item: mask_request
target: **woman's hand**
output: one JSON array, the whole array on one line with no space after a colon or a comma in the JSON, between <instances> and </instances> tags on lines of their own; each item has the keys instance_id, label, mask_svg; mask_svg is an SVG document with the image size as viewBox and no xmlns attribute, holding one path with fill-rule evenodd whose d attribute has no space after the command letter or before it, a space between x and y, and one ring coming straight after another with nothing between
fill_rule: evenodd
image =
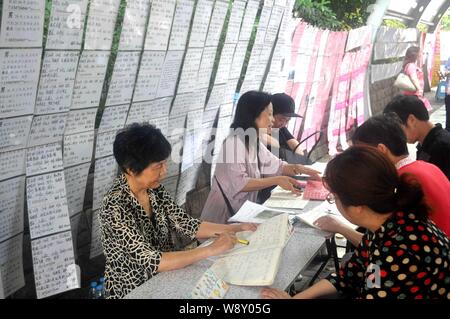
<instances>
[{"instance_id":1,"label":"woman's hand","mask_svg":"<svg viewBox=\"0 0 450 319\"><path fill-rule=\"evenodd\" d=\"M294 186L298 185L298 184L297 180L291 177L287 176L279 176L278 179L278 183L277 183L280 187L293 193L297 195L301 195L302 191Z\"/></svg>"},{"instance_id":2,"label":"woman's hand","mask_svg":"<svg viewBox=\"0 0 450 319\"><path fill-rule=\"evenodd\" d=\"M233 233L228 232L224 232L219 234L218 235L218 236L213 242L211 245L207 246L210 250L212 256L219 255L224 253L229 250L233 248L237 242L237 238L236 237Z\"/></svg>"},{"instance_id":3,"label":"woman's hand","mask_svg":"<svg viewBox=\"0 0 450 319\"><path fill-rule=\"evenodd\" d=\"M287 293L281 290L273 288L263 288L261 291L261 295L263 298L264 299L291 299L292 297Z\"/></svg>"},{"instance_id":4,"label":"woman's hand","mask_svg":"<svg viewBox=\"0 0 450 319\"><path fill-rule=\"evenodd\" d=\"M297 164L295 170L293 171L297 174L302 174L309 175L312 179L317 180L321 180L320 174L321 174L320 172L314 169L308 167L302 166L304 165Z\"/></svg>"},{"instance_id":5,"label":"woman's hand","mask_svg":"<svg viewBox=\"0 0 450 319\"><path fill-rule=\"evenodd\" d=\"M314 222L314 225L318 226L321 230L333 233L338 233L341 231L342 227L346 226L341 222L335 218L331 216L323 216L319 218Z\"/></svg>"},{"instance_id":6,"label":"woman's hand","mask_svg":"<svg viewBox=\"0 0 450 319\"><path fill-rule=\"evenodd\" d=\"M242 231L256 231L256 230L259 225L260 224L252 223L242 223L235 226L237 226L240 228L235 232Z\"/></svg>"}]
</instances>

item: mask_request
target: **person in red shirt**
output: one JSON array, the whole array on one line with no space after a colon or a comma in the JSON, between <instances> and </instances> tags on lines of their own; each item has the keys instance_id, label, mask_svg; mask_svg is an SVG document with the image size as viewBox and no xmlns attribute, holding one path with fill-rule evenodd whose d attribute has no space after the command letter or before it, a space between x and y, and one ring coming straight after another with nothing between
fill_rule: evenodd
<instances>
[{"instance_id":1,"label":"person in red shirt","mask_svg":"<svg viewBox=\"0 0 450 319\"><path fill-rule=\"evenodd\" d=\"M409 156L407 146L406 137L399 123L400 120L394 113L373 116L356 129L352 139L353 145L359 145L363 144L373 146L382 152L396 167L400 175L407 173L412 173L421 185L425 196L426 205L430 208L430 219L448 236L450 236L450 195L450 183L442 171L436 165L419 160L414 160ZM317 226L323 230L335 233L340 233L356 247L359 243L363 234L347 226L330 216L325 216L320 218L316 222Z\"/></svg>"}]
</instances>

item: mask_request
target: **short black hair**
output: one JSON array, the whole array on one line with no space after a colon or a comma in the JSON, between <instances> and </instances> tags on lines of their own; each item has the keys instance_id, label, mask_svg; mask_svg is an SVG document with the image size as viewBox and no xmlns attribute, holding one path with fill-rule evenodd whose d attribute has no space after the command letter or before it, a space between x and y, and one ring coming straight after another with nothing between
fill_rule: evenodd
<instances>
[{"instance_id":1,"label":"short black hair","mask_svg":"<svg viewBox=\"0 0 450 319\"><path fill-rule=\"evenodd\" d=\"M130 171L138 175L151 164L167 159L170 155L172 149L170 144L158 128L147 123L134 123L127 126L117 133L113 146L113 151L116 161L123 172Z\"/></svg>"},{"instance_id":2,"label":"short black hair","mask_svg":"<svg viewBox=\"0 0 450 319\"><path fill-rule=\"evenodd\" d=\"M248 91L242 95L239 99L237 104L234 119L231 128L236 129L242 128L244 131L250 128L255 128L255 121L259 116L267 107L271 102L272 95L265 92L257 91Z\"/></svg>"},{"instance_id":3,"label":"short black hair","mask_svg":"<svg viewBox=\"0 0 450 319\"><path fill-rule=\"evenodd\" d=\"M393 155L397 156L408 155L407 141L406 136L400 125L400 119L393 112L388 114L382 114L371 117L356 129L352 137L353 144L357 144L359 142L376 147L380 143L384 144L390 151Z\"/></svg>"},{"instance_id":4,"label":"short black hair","mask_svg":"<svg viewBox=\"0 0 450 319\"><path fill-rule=\"evenodd\" d=\"M429 116L428 111L425 106L423 102L417 96L413 95L405 96L407 95L398 95L391 100L384 109L383 113L396 113L401 120L403 124L407 124L407 119L410 114L414 115L418 120L423 121L429 121Z\"/></svg>"}]
</instances>

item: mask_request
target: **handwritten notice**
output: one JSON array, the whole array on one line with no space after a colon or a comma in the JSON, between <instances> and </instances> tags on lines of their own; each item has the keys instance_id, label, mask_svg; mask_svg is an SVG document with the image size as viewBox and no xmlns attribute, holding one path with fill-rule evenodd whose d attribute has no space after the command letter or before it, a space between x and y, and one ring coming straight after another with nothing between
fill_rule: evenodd
<instances>
[{"instance_id":1,"label":"handwritten notice","mask_svg":"<svg viewBox=\"0 0 450 319\"><path fill-rule=\"evenodd\" d=\"M190 104L189 111L193 111L201 109L203 110L206 102L206 97L208 89L209 88L201 88L203 89L198 89L195 93L196 97L191 105Z\"/></svg>"},{"instance_id":2,"label":"handwritten notice","mask_svg":"<svg viewBox=\"0 0 450 319\"><path fill-rule=\"evenodd\" d=\"M269 22L267 28L265 38L265 42L269 44L273 44L275 41L280 27L280 23L284 13L285 7L276 5L274 6L273 6Z\"/></svg>"},{"instance_id":3,"label":"handwritten notice","mask_svg":"<svg viewBox=\"0 0 450 319\"><path fill-rule=\"evenodd\" d=\"M172 22L174 16L176 0L152 0L150 16L147 29L150 30L146 35L144 50L165 50L167 49L170 33Z\"/></svg>"},{"instance_id":4,"label":"handwritten notice","mask_svg":"<svg viewBox=\"0 0 450 319\"><path fill-rule=\"evenodd\" d=\"M25 281L23 269L23 234L20 234L3 242L0 242L0 265L3 284L4 293L5 297L9 296L17 291L21 288L25 286Z\"/></svg>"},{"instance_id":5,"label":"handwritten notice","mask_svg":"<svg viewBox=\"0 0 450 319\"><path fill-rule=\"evenodd\" d=\"M71 217L76 214L83 210L84 199L86 188L87 179L91 163L86 163L80 165L65 169L64 172L66 187L67 195L67 199L69 214Z\"/></svg>"},{"instance_id":6,"label":"handwritten notice","mask_svg":"<svg viewBox=\"0 0 450 319\"><path fill-rule=\"evenodd\" d=\"M80 50L82 41L83 31L86 15L88 0L52 0L52 8L48 30L46 49L51 50L55 49L62 50Z\"/></svg>"},{"instance_id":7,"label":"handwritten notice","mask_svg":"<svg viewBox=\"0 0 450 319\"><path fill-rule=\"evenodd\" d=\"M124 105L112 106L106 107L103 113L100 125L97 131L100 133L108 131L117 130L123 127L125 124L129 106L130 105L126 104Z\"/></svg>"},{"instance_id":8,"label":"handwritten notice","mask_svg":"<svg viewBox=\"0 0 450 319\"><path fill-rule=\"evenodd\" d=\"M111 131L99 133L97 135L96 147L95 152L95 158L99 158L107 156L113 155L113 144L117 133L118 132L114 130L112 131ZM140 117L140 121L144 120Z\"/></svg>"},{"instance_id":9,"label":"handwritten notice","mask_svg":"<svg viewBox=\"0 0 450 319\"><path fill-rule=\"evenodd\" d=\"M169 177L163 180L162 183L163 184L165 189L174 197L176 196L176 191L178 183L179 176L172 176L174 177Z\"/></svg>"},{"instance_id":10,"label":"handwritten notice","mask_svg":"<svg viewBox=\"0 0 450 319\"><path fill-rule=\"evenodd\" d=\"M46 114L62 112L66 112L70 109L73 90L79 55L79 52L63 51L46 51L44 58L38 92L36 102L35 114Z\"/></svg>"},{"instance_id":11,"label":"handwritten notice","mask_svg":"<svg viewBox=\"0 0 450 319\"><path fill-rule=\"evenodd\" d=\"M218 46L220 37L224 23L225 18L227 14L228 8L228 1L216 1L213 11L209 27L205 45L208 46Z\"/></svg>"},{"instance_id":12,"label":"handwritten notice","mask_svg":"<svg viewBox=\"0 0 450 319\"><path fill-rule=\"evenodd\" d=\"M133 99L135 102L148 100L155 99L157 91L159 82L161 75L165 57L165 51L144 51L141 62Z\"/></svg>"},{"instance_id":13,"label":"handwritten notice","mask_svg":"<svg viewBox=\"0 0 450 319\"><path fill-rule=\"evenodd\" d=\"M161 77L159 82L156 96L159 98L164 97L173 96L175 93L175 89L177 82L178 77L183 59L184 51L168 51L166 55L162 71Z\"/></svg>"},{"instance_id":14,"label":"handwritten notice","mask_svg":"<svg viewBox=\"0 0 450 319\"><path fill-rule=\"evenodd\" d=\"M162 99L151 100L153 101L141 102L133 103L130 109L127 120L127 124L136 123L142 122L164 117L168 117L172 100L172 98L160 98Z\"/></svg>"},{"instance_id":15,"label":"handwritten notice","mask_svg":"<svg viewBox=\"0 0 450 319\"><path fill-rule=\"evenodd\" d=\"M148 122L153 125L157 128L161 130L161 131L164 136L168 136L169 134L169 118L167 117L164 117L160 118L151 118Z\"/></svg>"},{"instance_id":16,"label":"handwritten notice","mask_svg":"<svg viewBox=\"0 0 450 319\"><path fill-rule=\"evenodd\" d=\"M72 238L74 250L74 254L76 257L77 259L78 253L77 248L78 231L81 220L84 215L82 212L71 217L70 221L71 225Z\"/></svg>"},{"instance_id":17,"label":"handwritten notice","mask_svg":"<svg viewBox=\"0 0 450 319\"><path fill-rule=\"evenodd\" d=\"M29 147L58 142L62 142L66 121L67 113L58 113L58 114L35 116L33 120L30 132L30 138L28 144Z\"/></svg>"},{"instance_id":18,"label":"handwritten notice","mask_svg":"<svg viewBox=\"0 0 450 319\"><path fill-rule=\"evenodd\" d=\"M8 117L32 114L34 110L34 104L36 96L36 90L38 85L41 59L42 49L0 49L0 117L4 118Z\"/></svg>"},{"instance_id":19,"label":"handwritten notice","mask_svg":"<svg viewBox=\"0 0 450 319\"><path fill-rule=\"evenodd\" d=\"M44 22L45 2L41 1L25 0L18 1L16 0L3 0L1 31L0 34L0 47L41 47L42 45Z\"/></svg>"},{"instance_id":20,"label":"handwritten notice","mask_svg":"<svg viewBox=\"0 0 450 319\"><path fill-rule=\"evenodd\" d=\"M191 31L189 42L189 47L204 47L209 23L210 20L214 2L211 0L198 0L194 16L194 19Z\"/></svg>"},{"instance_id":21,"label":"handwritten notice","mask_svg":"<svg viewBox=\"0 0 450 319\"><path fill-rule=\"evenodd\" d=\"M98 210L96 210L92 212L92 229L91 238L90 255L90 259L94 258L103 254L103 249L101 241L101 232L98 214Z\"/></svg>"},{"instance_id":22,"label":"handwritten notice","mask_svg":"<svg viewBox=\"0 0 450 319\"><path fill-rule=\"evenodd\" d=\"M105 106L124 104L131 102L132 95L139 63L140 52L123 52L119 51L115 62L114 69L110 83L106 102Z\"/></svg>"},{"instance_id":23,"label":"handwritten notice","mask_svg":"<svg viewBox=\"0 0 450 319\"><path fill-rule=\"evenodd\" d=\"M20 176L15 178L0 182L0 242L20 233L23 232L24 224L24 205L25 183L25 176Z\"/></svg>"},{"instance_id":24,"label":"handwritten notice","mask_svg":"<svg viewBox=\"0 0 450 319\"><path fill-rule=\"evenodd\" d=\"M25 148L20 150L5 152L0 152L0 172L2 172L2 177L1 175L0 180L4 180L13 177L25 174L26 150Z\"/></svg>"},{"instance_id":25,"label":"handwritten notice","mask_svg":"<svg viewBox=\"0 0 450 319\"><path fill-rule=\"evenodd\" d=\"M102 158L100 159L96 159L95 163L94 180L94 184L93 205L93 209L99 209L104 196L108 191L117 175L117 171L118 167L116 162L114 156Z\"/></svg>"},{"instance_id":26,"label":"handwritten notice","mask_svg":"<svg viewBox=\"0 0 450 319\"><path fill-rule=\"evenodd\" d=\"M190 167L184 171L182 171L178 185L177 189L176 200L177 204L180 205L184 204L186 201L186 193L195 188L195 186L197 179L199 171L199 166L198 164L191 167Z\"/></svg>"},{"instance_id":27,"label":"handwritten notice","mask_svg":"<svg viewBox=\"0 0 450 319\"><path fill-rule=\"evenodd\" d=\"M246 3L245 1L234 1L232 10L227 30L227 37L226 35L225 43L232 43L236 44L238 42L241 25L244 14Z\"/></svg>"},{"instance_id":28,"label":"handwritten notice","mask_svg":"<svg viewBox=\"0 0 450 319\"><path fill-rule=\"evenodd\" d=\"M176 95L172 108L170 113L173 117L181 115L186 115L190 109L191 105L196 97L196 93L194 92L189 92L191 93L180 94ZM184 128L184 124L183 122L183 126Z\"/></svg>"},{"instance_id":29,"label":"handwritten notice","mask_svg":"<svg viewBox=\"0 0 450 319\"><path fill-rule=\"evenodd\" d=\"M73 110L70 111L67 117L67 122L65 130L65 134L67 135L84 132L89 131L94 129L95 119L97 112L97 108L91 108L93 109Z\"/></svg>"},{"instance_id":30,"label":"handwritten notice","mask_svg":"<svg viewBox=\"0 0 450 319\"><path fill-rule=\"evenodd\" d=\"M105 77L110 52L88 51L83 51L79 63L75 82L71 109L79 109L93 107L98 107Z\"/></svg>"},{"instance_id":31,"label":"handwritten notice","mask_svg":"<svg viewBox=\"0 0 450 319\"><path fill-rule=\"evenodd\" d=\"M169 51L177 51L185 49L189 30L189 28L192 17L194 6L194 0L178 0L177 2L175 14L173 21L172 30L170 35L169 46Z\"/></svg>"},{"instance_id":32,"label":"handwritten notice","mask_svg":"<svg viewBox=\"0 0 450 319\"><path fill-rule=\"evenodd\" d=\"M37 297L39 299L47 297L73 289L79 288L77 268L75 262L71 232L69 231L31 241L34 273Z\"/></svg>"},{"instance_id":33,"label":"handwritten notice","mask_svg":"<svg viewBox=\"0 0 450 319\"><path fill-rule=\"evenodd\" d=\"M215 82L216 83L226 83L229 77L229 73L231 68L232 62L233 57L236 46L236 44L231 43L229 44L225 44L223 48L221 53L220 60L216 75Z\"/></svg>"},{"instance_id":34,"label":"handwritten notice","mask_svg":"<svg viewBox=\"0 0 450 319\"><path fill-rule=\"evenodd\" d=\"M60 142L49 144L33 147L28 148L27 152L27 156L26 171L27 176L31 176L50 172L63 169L62 152L62 146Z\"/></svg>"},{"instance_id":35,"label":"handwritten notice","mask_svg":"<svg viewBox=\"0 0 450 319\"><path fill-rule=\"evenodd\" d=\"M232 64L230 69L229 78L233 79L235 78L239 78L241 73L245 57L245 54L247 50L248 45L248 41L239 41L236 47L236 49L233 57Z\"/></svg>"},{"instance_id":36,"label":"handwritten notice","mask_svg":"<svg viewBox=\"0 0 450 319\"><path fill-rule=\"evenodd\" d=\"M5 119L0 119L0 152L19 149L26 147L32 121L32 116L24 116L24 117Z\"/></svg>"},{"instance_id":37,"label":"handwritten notice","mask_svg":"<svg viewBox=\"0 0 450 319\"><path fill-rule=\"evenodd\" d=\"M218 109L222 104L224 100L224 98L226 86L225 84L217 84L212 88L211 92L207 105L205 109L206 110Z\"/></svg>"},{"instance_id":38,"label":"handwritten notice","mask_svg":"<svg viewBox=\"0 0 450 319\"><path fill-rule=\"evenodd\" d=\"M205 47L202 56L200 66L198 71L198 75L196 83L197 83L197 88L204 88L209 86L209 84L217 51L217 47Z\"/></svg>"},{"instance_id":39,"label":"handwritten notice","mask_svg":"<svg viewBox=\"0 0 450 319\"><path fill-rule=\"evenodd\" d=\"M186 114L181 115L171 113L169 120L169 136L174 136L183 135L185 130L186 118ZM172 145L173 146L176 142Z\"/></svg>"},{"instance_id":40,"label":"handwritten notice","mask_svg":"<svg viewBox=\"0 0 450 319\"><path fill-rule=\"evenodd\" d=\"M258 11L259 5L259 0L249 0L246 7L239 36L239 41L249 41L254 24L256 16Z\"/></svg>"},{"instance_id":41,"label":"handwritten notice","mask_svg":"<svg viewBox=\"0 0 450 319\"><path fill-rule=\"evenodd\" d=\"M64 135L64 155L63 159L64 163L64 167L67 167L82 163L91 162L94 140L94 130L85 132L69 135Z\"/></svg>"},{"instance_id":42,"label":"handwritten notice","mask_svg":"<svg viewBox=\"0 0 450 319\"><path fill-rule=\"evenodd\" d=\"M70 223L66 195L66 191L63 171L51 173L27 178L27 186L26 184L27 193L28 213L31 239L70 229Z\"/></svg>"},{"instance_id":43,"label":"handwritten notice","mask_svg":"<svg viewBox=\"0 0 450 319\"><path fill-rule=\"evenodd\" d=\"M144 42L145 31L147 20L148 15L150 10L150 0L134 0L132 1L127 1L127 5L125 11L124 22L123 20L121 35L119 45L119 50L141 50L143 46Z\"/></svg>"},{"instance_id":44,"label":"handwritten notice","mask_svg":"<svg viewBox=\"0 0 450 319\"><path fill-rule=\"evenodd\" d=\"M110 50L112 45L113 35L119 8L121 0L92 0L90 3L89 13L86 30L84 48L86 50Z\"/></svg>"},{"instance_id":45,"label":"handwritten notice","mask_svg":"<svg viewBox=\"0 0 450 319\"><path fill-rule=\"evenodd\" d=\"M203 48L189 48L186 53L181 74L180 80L178 86L177 94L192 92L197 86L197 82L192 79L196 79L200 64L202 56Z\"/></svg>"}]
</instances>

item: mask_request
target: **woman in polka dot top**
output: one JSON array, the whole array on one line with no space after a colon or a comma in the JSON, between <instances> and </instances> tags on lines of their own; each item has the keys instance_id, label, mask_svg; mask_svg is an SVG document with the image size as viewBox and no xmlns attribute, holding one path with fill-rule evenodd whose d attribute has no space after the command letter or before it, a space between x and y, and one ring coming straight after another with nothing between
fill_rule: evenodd
<instances>
[{"instance_id":1,"label":"woman in polka dot top","mask_svg":"<svg viewBox=\"0 0 450 319\"><path fill-rule=\"evenodd\" d=\"M450 299L450 240L428 217L428 209L423 200L423 193L420 185L411 175L403 174L400 178L393 164L375 148L364 146L351 147L330 161L325 172L324 183L334 197L338 209L349 221L368 230L350 260L341 267L339 273L330 275L313 286L294 296L299 299L341 295L350 298L374 299L378 298L403 299ZM261 291L264 298L291 298L287 293L273 288L266 288Z\"/></svg>"}]
</instances>

